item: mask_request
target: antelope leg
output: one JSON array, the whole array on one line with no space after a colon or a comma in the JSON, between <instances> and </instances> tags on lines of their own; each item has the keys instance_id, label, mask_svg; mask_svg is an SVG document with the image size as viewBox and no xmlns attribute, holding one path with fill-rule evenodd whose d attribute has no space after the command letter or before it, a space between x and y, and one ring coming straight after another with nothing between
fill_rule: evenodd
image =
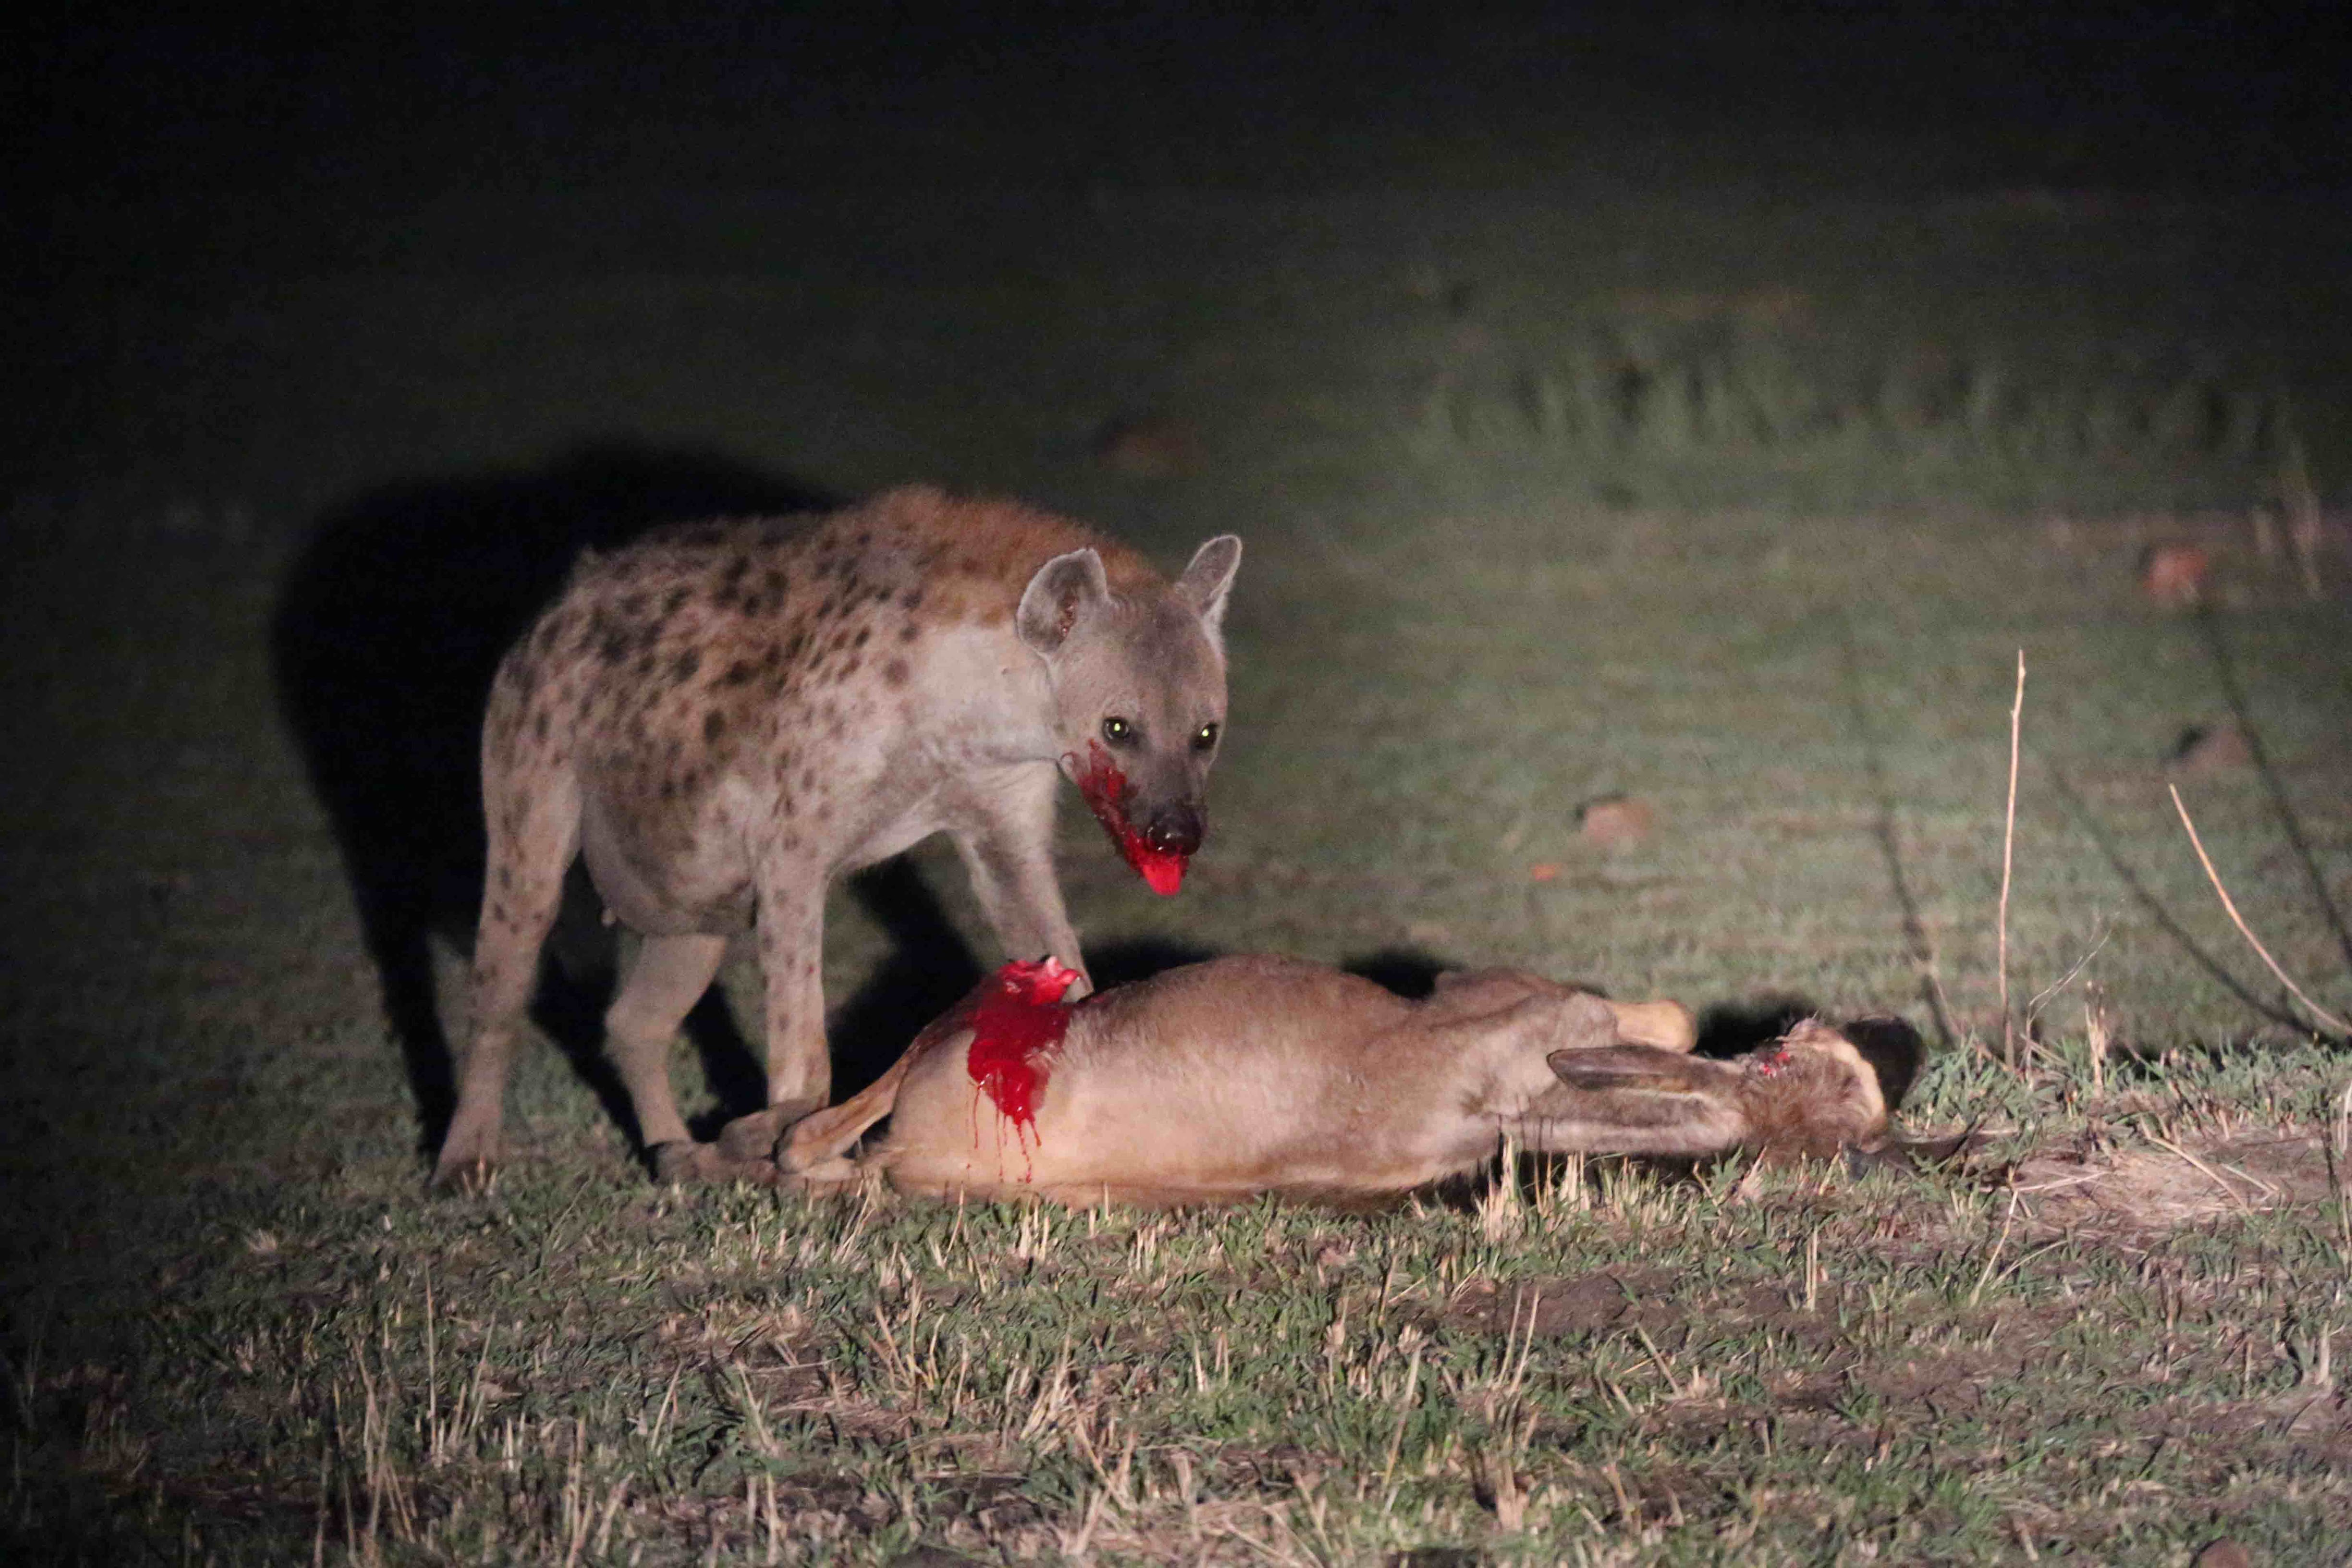
<instances>
[{"instance_id":1,"label":"antelope leg","mask_svg":"<svg viewBox=\"0 0 2352 1568\"><path fill-rule=\"evenodd\" d=\"M1618 1035L1624 1043L1674 1052L1689 1052L1696 1043L1696 1023L1689 1010L1678 1002L1662 999L1641 1003L1607 1002L1615 1017Z\"/></svg>"}]
</instances>

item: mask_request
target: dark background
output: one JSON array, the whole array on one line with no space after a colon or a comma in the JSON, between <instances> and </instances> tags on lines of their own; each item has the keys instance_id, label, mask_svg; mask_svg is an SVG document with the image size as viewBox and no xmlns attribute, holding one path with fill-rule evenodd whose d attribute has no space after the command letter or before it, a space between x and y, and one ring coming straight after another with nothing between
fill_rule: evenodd
<instances>
[{"instance_id":1,"label":"dark background","mask_svg":"<svg viewBox=\"0 0 2352 1568\"><path fill-rule=\"evenodd\" d=\"M1412 177L1397 133L1475 118L1494 141L1536 153L1631 163L1645 140L1737 132L1723 163L1768 177L1812 135L1860 132L1882 144L1888 166L1851 171L1861 181L1950 175L2233 191L2339 184L2347 173L2340 23L2327 5L1926 5L1787 6L1686 4L1532 6L1389 5L1275 7L1250 18L1193 5L373 7L47 6L17 23L9 56L8 128L19 176L47 198L167 201L200 190L389 203L456 186L656 179L725 184L896 178L923 183L1233 182Z\"/></svg>"},{"instance_id":2,"label":"dark background","mask_svg":"<svg viewBox=\"0 0 2352 1568\"><path fill-rule=\"evenodd\" d=\"M1783 7L1756 5L1411 5L1275 7L1246 18L1211 5L339 6L37 6L0 34L0 134L7 150L6 342L18 416L0 441L0 486L10 501L56 495L145 461L191 472L140 400L141 359L201 354L150 323L330 273L675 268L695 255L752 269L789 267L810 224L842 230L839 206L797 220L782 198L928 193L976 206L974 238L994 264L1053 256L1053 225L998 221L1009 204L1102 203L1125 191L1660 193L1740 190L1762 208L1971 191L2100 192L2099 201L2322 199L2352 174L2340 23L2327 5L1921 5ZM2279 248L2295 248L2305 220L2284 216Z\"/></svg>"}]
</instances>

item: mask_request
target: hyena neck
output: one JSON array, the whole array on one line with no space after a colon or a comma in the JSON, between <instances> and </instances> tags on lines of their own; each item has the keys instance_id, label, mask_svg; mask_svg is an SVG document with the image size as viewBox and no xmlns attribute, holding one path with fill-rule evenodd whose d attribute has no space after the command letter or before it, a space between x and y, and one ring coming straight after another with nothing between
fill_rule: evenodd
<instances>
[{"instance_id":1,"label":"hyena neck","mask_svg":"<svg viewBox=\"0 0 2352 1568\"><path fill-rule=\"evenodd\" d=\"M1059 732L1054 690L1045 664L1014 637L1008 626L960 626L937 635L929 688L931 700L944 722L941 732L957 737L959 751L966 761L992 766L1056 763L1065 748Z\"/></svg>"}]
</instances>

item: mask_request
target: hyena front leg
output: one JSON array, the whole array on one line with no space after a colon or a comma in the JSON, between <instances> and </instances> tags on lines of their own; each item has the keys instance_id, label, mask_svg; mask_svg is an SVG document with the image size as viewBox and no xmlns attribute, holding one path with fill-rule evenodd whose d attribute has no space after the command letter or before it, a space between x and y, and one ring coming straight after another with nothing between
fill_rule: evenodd
<instances>
[{"instance_id":1,"label":"hyena front leg","mask_svg":"<svg viewBox=\"0 0 2352 1568\"><path fill-rule=\"evenodd\" d=\"M577 781L567 775L540 777L535 790L496 764L485 764L488 840L485 893L470 973L465 1047L459 1066L457 1102L431 1179L436 1190L475 1184L485 1179L499 1155L504 1094L516 1035L536 990L541 951L561 905L564 877L579 844L581 801Z\"/></svg>"},{"instance_id":2,"label":"hyena front leg","mask_svg":"<svg viewBox=\"0 0 2352 1568\"><path fill-rule=\"evenodd\" d=\"M646 935L630 956L619 991L605 1015L606 1049L631 1098L642 1142L659 1173L671 1180L705 1173L696 1171L695 1147L677 1109L669 1079L669 1058L682 1021L713 980L725 952L726 938L713 934Z\"/></svg>"},{"instance_id":3,"label":"hyena front leg","mask_svg":"<svg viewBox=\"0 0 2352 1568\"><path fill-rule=\"evenodd\" d=\"M821 952L825 878L820 868L796 863L763 867L759 877L756 930L764 984L765 1051L768 1110L735 1120L720 1131L719 1152L730 1162L771 1158L780 1137L793 1122L826 1107L830 1101L831 1065L824 1025Z\"/></svg>"},{"instance_id":4,"label":"hyena front leg","mask_svg":"<svg viewBox=\"0 0 2352 1568\"><path fill-rule=\"evenodd\" d=\"M1093 989L1058 885L1051 857L1058 773L1050 764L1033 764L1007 770L981 781L959 804L959 820L950 831L982 910L1009 958L1030 962L1049 954L1081 976L1066 997L1073 1001Z\"/></svg>"}]
</instances>

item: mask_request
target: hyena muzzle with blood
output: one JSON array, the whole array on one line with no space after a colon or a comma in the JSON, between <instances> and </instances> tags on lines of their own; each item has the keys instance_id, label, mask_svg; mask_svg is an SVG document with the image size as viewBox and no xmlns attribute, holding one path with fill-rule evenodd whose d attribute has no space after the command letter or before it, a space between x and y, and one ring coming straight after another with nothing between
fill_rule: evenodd
<instances>
[{"instance_id":1,"label":"hyena muzzle with blood","mask_svg":"<svg viewBox=\"0 0 2352 1568\"><path fill-rule=\"evenodd\" d=\"M955 844L983 911L1008 954L1084 967L1050 859L1057 773L1076 784L1123 857L1159 893L1174 893L1204 831L1204 789L1226 714L1221 622L1242 549L1232 535L1208 540L1172 583L1135 554L1066 520L1016 504L909 487L825 518L734 521L669 528L619 552L583 559L562 595L501 663L484 720L483 781L488 853L457 1107L434 1173L441 1185L476 1178L497 1161L509 1061L571 862L582 857L609 914L638 935L605 1017L607 1045L658 1173L667 1179L716 1178L766 1156L781 1131L830 1099L820 959L824 897L832 880L944 830ZM713 981L730 935L754 930L763 972L768 1110L729 1126L717 1147L691 1141L668 1085L667 1059L682 1018Z\"/></svg>"}]
</instances>

